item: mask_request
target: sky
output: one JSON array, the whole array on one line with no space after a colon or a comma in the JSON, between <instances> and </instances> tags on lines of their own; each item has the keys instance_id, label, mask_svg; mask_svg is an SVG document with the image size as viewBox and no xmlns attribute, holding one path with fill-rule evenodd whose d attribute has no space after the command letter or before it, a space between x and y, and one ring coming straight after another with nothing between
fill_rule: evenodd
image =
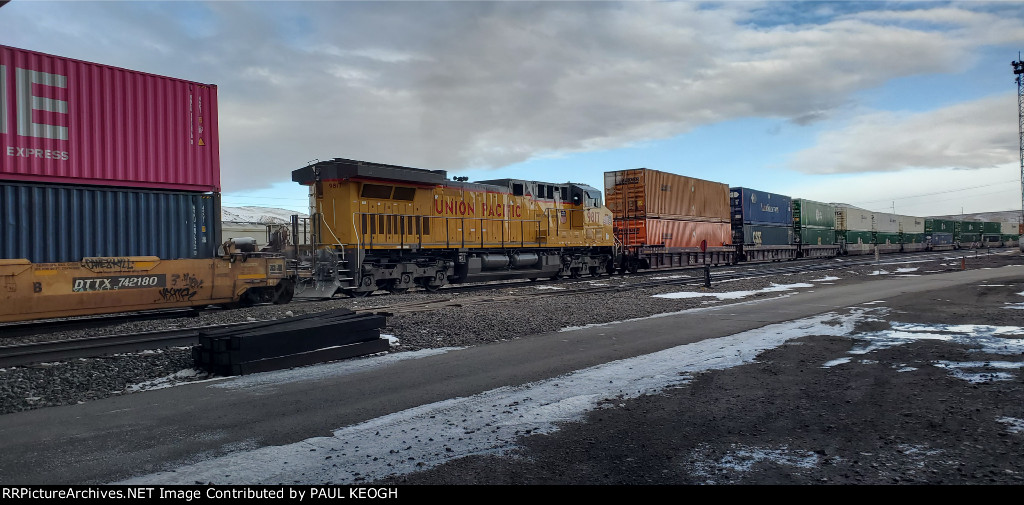
<instances>
[{"instance_id":1,"label":"sky","mask_svg":"<svg viewBox=\"0 0 1024 505\"><path fill-rule=\"evenodd\" d=\"M473 2L301 2L297 1L127 2L14 0L0 8L0 44L218 85L223 204L308 210L307 189L291 181L291 172L313 161L339 157L436 170L473 180L515 178L553 182L582 182L602 189L605 171L644 167L801 198L857 205L875 211L922 216L1020 209L1022 198L1015 80L1010 64L1024 48L1024 2L781 2Z\"/></svg>"}]
</instances>

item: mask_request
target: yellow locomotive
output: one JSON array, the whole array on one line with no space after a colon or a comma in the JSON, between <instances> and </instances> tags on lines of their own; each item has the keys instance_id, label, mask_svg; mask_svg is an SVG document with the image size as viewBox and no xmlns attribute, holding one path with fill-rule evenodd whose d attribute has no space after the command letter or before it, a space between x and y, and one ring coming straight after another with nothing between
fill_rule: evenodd
<instances>
[{"instance_id":1,"label":"yellow locomotive","mask_svg":"<svg viewBox=\"0 0 1024 505\"><path fill-rule=\"evenodd\" d=\"M381 289L397 293L418 286L432 291L447 283L506 279L593 275L614 270L614 243L612 215L602 204L602 192L587 185L572 183L559 184L511 179L488 180L474 183L448 179L445 171L420 169L338 158L312 164L292 172L293 181L310 186L312 242L316 251L311 262L316 292L299 296L329 296L341 292L360 297Z\"/></svg>"}]
</instances>

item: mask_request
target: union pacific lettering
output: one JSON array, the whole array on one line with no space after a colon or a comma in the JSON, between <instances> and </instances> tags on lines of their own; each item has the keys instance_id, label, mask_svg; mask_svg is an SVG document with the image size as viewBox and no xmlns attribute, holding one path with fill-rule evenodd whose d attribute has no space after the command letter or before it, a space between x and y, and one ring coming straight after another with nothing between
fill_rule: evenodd
<instances>
[{"instance_id":1,"label":"union pacific lettering","mask_svg":"<svg viewBox=\"0 0 1024 505\"><path fill-rule=\"evenodd\" d=\"M446 216L477 216L476 211L476 207L474 203L460 200L450 199L435 199L434 209L435 215ZM489 205L482 202L481 207L482 215L490 217L511 217L522 217L522 205L508 205L503 204Z\"/></svg>"}]
</instances>

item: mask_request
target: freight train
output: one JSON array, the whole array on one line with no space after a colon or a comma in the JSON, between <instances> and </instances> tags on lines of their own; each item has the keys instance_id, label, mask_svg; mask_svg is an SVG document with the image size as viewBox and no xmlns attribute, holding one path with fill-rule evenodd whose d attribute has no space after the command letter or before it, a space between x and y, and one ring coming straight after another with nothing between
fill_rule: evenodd
<instances>
[{"instance_id":1,"label":"freight train","mask_svg":"<svg viewBox=\"0 0 1024 505\"><path fill-rule=\"evenodd\" d=\"M445 172L338 158L294 170L292 180L309 187L311 207L309 246L256 251L251 240L220 241L220 185L216 86L154 75L0 46L0 142L5 148L0 165L0 322L165 308L288 302L294 297L365 296L381 289L398 294L416 286L431 291L453 282L593 276L644 269L945 248L1015 244L1020 234L1005 224L946 221L876 213L843 205L826 204L647 169L606 172L604 192L585 184L503 179L469 182L449 179Z\"/></svg>"}]
</instances>

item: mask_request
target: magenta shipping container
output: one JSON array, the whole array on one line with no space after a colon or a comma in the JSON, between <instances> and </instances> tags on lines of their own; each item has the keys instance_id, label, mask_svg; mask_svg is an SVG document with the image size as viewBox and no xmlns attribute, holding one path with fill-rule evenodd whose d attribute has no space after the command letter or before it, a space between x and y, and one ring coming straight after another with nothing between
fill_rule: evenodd
<instances>
[{"instance_id":1,"label":"magenta shipping container","mask_svg":"<svg viewBox=\"0 0 1024 505\"><path fill-rule=\"evenodd\" d=\"M69 184L81 184L209 192L220 192L218 128L216 86L203 84L39 53L0 45L0 180Z\"/></svg>"}]
</instances>

